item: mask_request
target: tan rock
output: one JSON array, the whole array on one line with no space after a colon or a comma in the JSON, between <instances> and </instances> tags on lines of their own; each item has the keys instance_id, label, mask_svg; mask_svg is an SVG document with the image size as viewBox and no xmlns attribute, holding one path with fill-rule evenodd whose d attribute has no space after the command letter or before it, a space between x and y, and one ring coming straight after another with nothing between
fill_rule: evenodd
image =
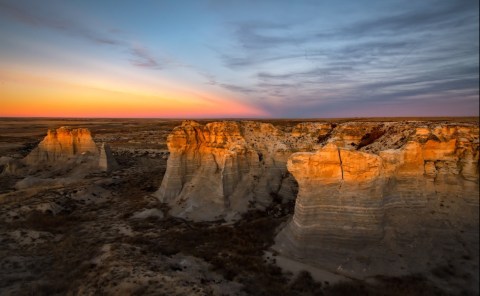
<instances>
[{"instance_id":1,"label":"tan rock","mask_svg":"<svg viewBox=\"0 0 480 296\"><path fill-rule=\"evenodd\" d=\"M33 165L44 162L48 162L65 161L72 157L79 155L98 155L98 150L92 138L89 130L84 128L72 129L66 127L62 127L55 130L49 130L47 135L31 153L24 159L27 164Z\"/></svg>"},{"instance_id":2,"label":"tan rock","mask_svg":"<svg viewBox=\"0 0 480 296\"><path fill-rule=\"evenodd\" d=\"M333 128L331 124L324 123L318 122L303 122L305 123L300 123L295 126L292 130L291 135L293 137L312 136L318 139L320 138L320 139L325 136L331 132Z\"/></svg>"},{"instance_id":3,"label":"tan rock","mask_svg":"<svg viewBox=\"0 0 480 296\"><path fill-rule=\"evenodd\" d=\"M433 161L426 161L425 164L424 169L425 167L425 175L430 178L435 178L437 174L437 170Z\"/></svg>"},{"instance_id":4,"label":"tan rock","mask_svg":"<svg viewBox=\"0 0 480 296\"><path fill-rule=\"evenodd\" d=\"M479 202L478 179L478 129L474 126L433 126L415 128L415 123L393 126L376 144L376 154L329 144L314 152L301 152L292 154L286 166L298 182L299 190L292 219L277 236L275 248L283 254L304 262L354 277L362 278L378 274L391 275L429 271L432 265L441 265L450 260L456 260L454 253L474 252L478 245ZM445 239L451 233L470 233L457 240ZM400 138L396 135L409 136L401 147L393 149ZM344 144L346 137L340 137L341 141L330 139L331 143ZM355 134L351 129L356 125L351 123L348 128L350 135ZM385 149L378 151L378 142L383 143ZM416 131L413 133L405 133L400 129ZM432 133L436 140L426 140Z\"/></svg>"},{"instance_id":5,"label":"tan rock","mask_svg":"<svg viewBox=\"0 0 480 296\"><path fill-rule=\"evenodd\" d=\"M190 121L185 121L168 136L167 143L170 153L167 165L167 170L160 187L156 194L161 201L169 203L172 208L169 214L195 220L235 219L250 208L264 208L270 204L274 196L278 196L284 200L293 199L296 193L296 184L286 168L287 159L294 150L311 149L318 143L318 132L312 132L312 125L294 128L297 134L286 133L269 124L249 121L239 122L230 121L209 123L205 125ZM306 134L299 139L299 130L305 130Z\"/></svg>"},{"instance_id":6,"label":"tan rock","mask_svg":"<svg viewBox=\"0 0 480 296\"><path fill-rule=\"evenodd\" d=\"M354 151L350 151L341 149L340 151L339 149L341 161L341 166L343 174L343 180L346 182L355 183L359 183L370 182L380 177L381 173L382 165L382 161L380 157L376 155L362 152Z\"/></svg>"},{"instance_id":7,"label":"tan rock","mask_svg":"<svg viewBox=\"0 0 480 296\"><path fill-rule=\"evenodd\" d=\"M422 146L421 144L415 141L409 141L401 150L400 148L399 154L401 154L400 158L402 161L398 163L397 174L403 176L408 175L412 176L419 175L423 175L424 171L424 162Z\"/></svg>"},{"instance_id":8,"label":"tan rock","mask_svg":"<svg viewBox=\"0 0 480 296\"><path fill-rule=\"evenodd\" d=\"M100 170L107 172L113 171L119 167L112 153L109 145L105 143L102 143L102 145L100 149L99 162L99 166Z\"/></svg>"},{"instance_id":9,"label":"tan rock","mask_svg":"<svg viewBox=\"0 0 480 296\"><path fill-rule=\"evenodd\" d=\"M363 123L355 122L347 122L336 127L333 133L333 137L329 141L340 147L348 149L353 149L361 142L362 138L373 131L375 128L379 128L381 125L380 123L372 122L361 122Z\"/></svg>"},{"instance_id":10,"label":"tan rock","mask_svg":"<svg viewBox=\"0 0 480 296\"><path fill-rule=\"evenodd\" d=\"M322 184L327 184L337 182L342 180L342 173L339 148L334 144L329 144L313 153L306 152L293 154L288 161L287 167L290 172L300 184L305 180L315 180Z\"/></svg>"},{"instance_id":11,"label":"tan rock","mask_svg":"<svg viewBox=\"0 0 480 296\"><path fill-rule=\"evenodd\" d=\"M423 156L424 160L456 160L457 158L455 154L456 146L456 139L452 139L447 142L439 142L431 140L428 140L423 147Z\"/></svg>"},{"instance_id":12,"label":"tan rock","mask_svg":"<svg viewBox=\"0 0 480 296\"><path fill-rule=\"evenodd\" d=\"M75 170L80 175L84 175L92 171L100 170L105 171L111 171L119 167L111 152L110 147L103 142L100 151L94 141L89 130L85 128L72 129L67 127L61 127L55 130L49 130L45 137L22 161L29 167L37 167L46 168L53 166L66 172L77 166L83 170Z\"/></svg>"}]
</instances>

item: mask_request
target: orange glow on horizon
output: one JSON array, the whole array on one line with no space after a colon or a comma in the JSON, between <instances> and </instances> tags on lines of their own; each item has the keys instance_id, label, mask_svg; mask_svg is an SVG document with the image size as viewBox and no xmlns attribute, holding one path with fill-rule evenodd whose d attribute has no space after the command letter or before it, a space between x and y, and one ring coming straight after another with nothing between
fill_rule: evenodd
<instances>
[{"instance_id":1,"label":"orange glow on horizon","mask_svg":"<svg viewBox=\"0 0 480 296\"><path fill-rule=\"evenodd\" d=\"M2 82L0 86L0 116L5 117L137 117L182 118L193 117L197 118L218 117L251 117L266 116L264 112L253 107L232 100L220 98L207 94L180 89L174 89L156 90L148 87L142 88L137 85L117 82L116 84L111 83L88 85L77 83L75 79L67 77L61 80L55 77L41 76L10 71L6 72L0 71ZM80 81L92 81L86 79Z\"/></svg>"}]
</instances>

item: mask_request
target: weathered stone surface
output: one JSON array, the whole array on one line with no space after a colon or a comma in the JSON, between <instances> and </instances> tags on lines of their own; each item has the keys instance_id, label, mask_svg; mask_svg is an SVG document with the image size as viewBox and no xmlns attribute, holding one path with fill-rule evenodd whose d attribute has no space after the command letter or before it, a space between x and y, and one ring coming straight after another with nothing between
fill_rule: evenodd
<instances>
[{"instance_id":1,"label":"weathered stone surface","mask_svg":"<svg viewBox=\"0 0 480 296\"><path fill-rule=\"evenodd\" d=\"M250 208L263 208L270 204L274 196L285 200L292 199L296 196L296 183L286 169L287 159L293 151L305 150L310 151L317 145L318 137L325 134L330 125L315 123L304 124L294 128L292 133L286 133L276 128L271 124L247 121L243 122L215 122L204 125L191 121L186 121L179 127L175 128L169 136L167 142L170 153L165 176L156 195L163 202L169 203L172 208L170 214L194 220L212 220L224 218L228 219L239 218L238 214L246 212Z\"/></svg>"},{"instance_id":2,"label":"weathered stone surface","mask_svg":"<svg viewBox=\"0 0 480 296\"><path fill-rule=\"evenodd\" d=\"M115 159L112 153L109 145L105 143L102 143L102 145L100 149L99 162L99 166L100 170L107 172L113 171L114 170L118 168L118 164Z\"/></svg>"},{"instance_id":3,"label":"weathered stone surface","mask_svg":"<svg viewBox=\"0 0 480 296\"><path fill-rule=\"evenodd\" d=\"M49 130L46 136L32 152L24 159L27 164L36 164L46 162L64 161L75 156L82 155L98 155L98 150L92 138L89 130L84 128L72 129L65 127L61 127L55 130Z\"/></svg>"},{"instance_id":4,"label":"weathered stone surface","mask_svg":"<svg viewBox=\"0 0 480 296\"><path fill-rule=\"evenodd\" d=\"M99 150L91 135L90 131L85 128L72 129L67 127L61 127L55 130L49 130L45 137L34 150L23 159L23 163L29 167L45 169L49 167L53 167L59 172L65 173L71 170L75 167L83 168L83 174L93 171L99 170L109 172L119 167L112 154L110 147L104 142Z\"/></svg>"},{"instance_id":5,"label":"weathered stone surface","mask_svg":"<svg viewBox=\"0 0 480 296\"><path fill-rule=\"evenodd\" d=\"M452 139L447 142L441 142L430 140L426 142L423 148L423 156L424 160L431 161L444 160L456 161L457 159L455 154L456 146L456 139Z\"/></svg>"},{"instance_id":6,"label":"weathered stone surface","mask_svg":"<svg viewBox=\"0 0 480 296\"><path fill-rule=\"evenodd\" d=\"M337 126L333 132L332 138L329 140L337 145L337 146L346 148L347 149L352 149L356 147L361 141L363 137L367 134L371 133L375 128L379 128L381 125L381 123L373 122L366 122L361 124L354 122L348 122Z\"/></svg>"},{"instance_id":7,"label":"weathered stone surface","mask_svg":"<svg viewBox=\"0 0 480 296\"><path fill-rule=\"evenodd\" d=\"M478 260L479 226L478 154L479 149L478 127L473 125L453 125L432 124L428 126L415 128L417 123L398 123L380 139L370 147L364 147L358 152L351 148L328 144L316 151L295 153L289 158L287 167L298 182L299 190L293 218L277 236L275 248L285 255L347 275L362 278L377 274L394 275L416 272L424 272L436 266L456 261L464 254L473 254L474 260ZM398 142L389 138L397 139L403 144L394 150ZM409 135L400 141L398 134ZM383 150L379 149L378 142L383 143ZM330 143L342 143L331 138Z\"/></svg>"},{"instance_id":8,"label":"weathered stone surface","mask_svg":"<svg viewBox=\"0 0 480 296\"><path fill-rule=\"evenodd\" d=\"M184 121L180 127L175 128L167 140L170 153L166 172L160 188L156 194L161 201L170 204L172 215L195 220L211 220L236 217L250 208L265 208L277 195L284 200L295 198L298 181L300 185L300 197L303 192L333 192L335 196L365 196L367 203L373 203L372 208L381 208L403 203L420 206L425 204L425 199L417 197L432 196L425 191L435 179L438 188L440 179L457 184L456 190L464 185L464 181L455 181L458 176L462 176L461 180L478 182L478 128L470 125L447 125L419 122L346 122L338 125L318 122L299 123L289 131L279 129L270 124L254 122L215 122L203 125L193 121ZM373 201L366 198L373 195L379 198ZM362 199L356 199L357 203L361 209ZM294 154L287 163L291 153L305 151Z\"/></svg>"}]
</instances>

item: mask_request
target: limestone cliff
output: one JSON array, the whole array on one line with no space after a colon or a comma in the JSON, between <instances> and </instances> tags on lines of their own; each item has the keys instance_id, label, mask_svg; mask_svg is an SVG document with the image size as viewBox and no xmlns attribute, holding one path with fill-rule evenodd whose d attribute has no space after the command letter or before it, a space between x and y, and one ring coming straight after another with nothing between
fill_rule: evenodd
<instances>
[{"instance_id":1,"label":"limestone cliff","mask_svg":"<svg viewBox=\"0 0 480 296\"><path fill-rule=\"evenodd\" d=\"M239 217L237 214L246 212L250 208L263 208L271 203L273 197L292 199L296 194L295 182L287 172L286 163L292 151L304 150L309 151L317 144L319 135L327 133L331 129L329 124L316 123L304 124L296 128L291 132L284 132L270 124L249 121L239 122L230 121L222 122L215 122L203 125L193 121L185 121L182 125L174 129L167 139L167 143L170 153L167 165L167 170L157 195L162 202L170 203L172 215L195 220L210 220Z\"/></svg>"},{"instance_id":2,"label":"limestone cliff","mask_svg":"<svg viewBox=\"0 0 480 296\"><path fill-rule=\"evenodd\" d=\"M369 129L379 137L359 149L358 144L367 138L341 137L340 141L333 137L327 144L317 151L296 153L289 158L287 168L300 185L293 218L277 237L276 249L286 255L354 277L365 277L377 274L390 275L425 271L441 264L451 264L463 256L478 259L479 191L478 182L479 126L452 124L425 124L414 122L410 123L383 124ZM366 128L362 123L349 123L350 127ZM348 145L351 140L355 145Z\"/></svg>"},{"instance_id":3,"label":"limestone cliff","mask_svg":"<svg viewBox=\"0 0 480 296\"><path fill-rule=\"evenodd\" d=\"M166 173L156 196L171 207L170 214L188 219L199 220L232 219L252 208L264 208L272 202L296 198L295 214L277 236L275 249L285 255L353 277L366 277L377 274L392 275L425 271L444 264L457 264L460 258L472 258L469 263L474 271L473 262L478 261L479 229L479 191L478 187L479 129L477 125L412 121L408 122L391 122L301 123L291 128L277 128L271 124L245 121L214 122L204 125L191 121L186 121L171 133L167 141L170 152Z\"/></svg>"}]
</instances>

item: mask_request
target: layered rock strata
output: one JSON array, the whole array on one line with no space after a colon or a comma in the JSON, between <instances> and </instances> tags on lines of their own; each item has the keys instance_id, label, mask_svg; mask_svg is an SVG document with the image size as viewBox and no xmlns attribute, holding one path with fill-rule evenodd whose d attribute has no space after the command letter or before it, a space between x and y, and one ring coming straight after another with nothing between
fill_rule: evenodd
<instances>
[{"instance_id":1,"label":"layered rock strata","mask_svg":"<svg viewBox=\"0 0 480 296\"><path fill-rule=\"evenodd\" d=\"M103 171L111 171L119 167L114 158L108 145L104 143L99 149L93 139L89 130L85 128L72 129L67 127L59 127L61 128L49 130L45 138L22 160L26 165L32 167L38 167L53 166L66 168L70 165L75 165L82 164L93 169L99 169Z\"/></svg>"},{"instance_id":2,"label":"layered rock strata","mask_svg":"<svg viewBox=\"0 0 480 296\"><path fill-rule=\"evenodd\" d=\"M296 194L296 183L287 171L286 162L292 152L302 150L311 151L318 142L318 137L327 134L331 129L330 124L320 123L303 124L294 128L292 132L285 132L276 128L272 124L246 121L242 122L215 122L202 125L193 121L185 121L168 136L167 143L170 154L167 165L167 170L160 188L156 194L161 201L170 204L171 208L170 214L188 219L201 220L232 219L252 208L263 208L269 205L274 197L286 200L294 198Z\"/></svg>"},{"instance_id":3,"label":"layered rock strata","mask_svg":"<svg viewBox=\"0 0 480 296\"><path fill-rule=\"evenodd\" d=\"M295 153L289 158L287 168L300 185L293 218L277 237L275 248L282 253L303 261L355 277L365 277L378 274L391 275L425 271L441 265L451 265L463 257L478 261L479 231L479 191L478 182L479 126L450 124L425 124L415 122L409 123L388 124L375 128L380 138L358 150L347 142L358 140L353 137L334 139L317 151Z\"/></svg>"},{"instance_id":4,"label":"layered rock strata","mask_svg":"<svg viewBox=\"0 0 480 296\"><path fill-rule=\"evenodd\" d=\"M35 164L49 162L65 161L79 155L98 155L98 149L92 138L90 131L85 128L71 129L67 127L61 127L55 130L49 130L46 136L30 154L24 159L27 164Z\"/></svg>"},{"instance_id":5,"label":"layered rock strata","mask_svg":"<svg viewBox=\"0 0 480 296\"><path fill-rule=\"evenodd\" d=\"M234 219L251 208L266 208L274 199L287 201L297 196L294 215L277 236L274 249L289 257L354 277L366 277L378 274L391 275L427 271L438 266L457 264L460 258L471 258L464 265L473 270L477 269L479 238L479 191L478 187L479 149L479 127L473 124L438 123L413 121L409 122L392 122L302 123L290 128L278 128L270 124L255 122L215 122L204 125L191 121L187 121L172 131L167 141L170 154L165 175L160 188L156 194L161 201L170 204L172 215L194 220Z\"/></svg>"}]
</instances>

